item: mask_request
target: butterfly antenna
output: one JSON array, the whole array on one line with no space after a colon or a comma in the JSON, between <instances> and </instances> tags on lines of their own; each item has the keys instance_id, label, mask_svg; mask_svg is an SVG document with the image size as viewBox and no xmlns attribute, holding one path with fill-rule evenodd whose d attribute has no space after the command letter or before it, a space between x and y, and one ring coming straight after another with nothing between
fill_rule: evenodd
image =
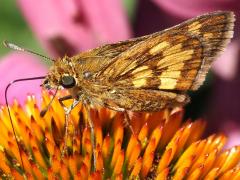
<instances>
[{"instance_id":1,"label":"butterfly antenna","mask_svg":"<svg viewBox=\"0 0 240 180\"><path fill-rule=\"evenodd\" d=\"M17 82L26 81L32 80L43 79L45 78L45 76L41 76L39 77L25 78L21 79L17 79L9 83L5 89L5 100L7 107L8 114L10 119L11 125L13 132L14 136L16 140L17 145L20 157L22 166L24 171L25 171L23 161L21 154L20 145L17 139L16 131L14 127L13 122L10 111L8 100L8 93L7 95L10 86L15 83Z\"/></svg>"},{"instance_id":2,"label":"butterfly antenna","mask_svg":"<svg viewBox=\"0 0 240 180\"><path fill-rule=\"evenodd\" d=\"M9 42L5 40L4 42L3 40L3 45L8 48L18 51L26 52L39 56L51 61L55 61L55 60L43 55L28 49L23 48L13 43Z\"/></svg>"},{"instance_id":3,"label":"butterfly antenna","mask_svg":"<svg viewBox=\"0 0 240 180\"><path fill-rule=\"evenodd\" d=\"M56 96L58 91L58 86L51 100L45 108L40 112L40 116L43 117L44 117L46 113L50 107L53 101Z\"/></svg>"}]
</instances>

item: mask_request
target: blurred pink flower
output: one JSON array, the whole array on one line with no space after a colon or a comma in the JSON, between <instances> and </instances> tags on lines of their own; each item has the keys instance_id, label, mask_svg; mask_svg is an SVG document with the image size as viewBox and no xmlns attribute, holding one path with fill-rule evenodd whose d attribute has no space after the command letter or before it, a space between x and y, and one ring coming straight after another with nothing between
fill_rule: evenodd
<instances>
[{"instance_id":1,"label":"blurred pink flower","mask_svg":"<svg viewBox=\"0 0 240 180\"><path fill-rule=\"evenodd\" d=\"M240 143L240 131L239 133L240 126L238 129L236 128L235 127L236 131L232 130L230 131L232 132L228 133L228 139L231 141L228 141L227 145L226 143L226 148L232 147L236 145L239 145Z\"/></svg>"},{"instance_id":2,"label":"blurred pink flower","mask_svg":"<svg viewBox=\"0 0 240 180\"><path fill-rule=\"evenodd\" d=\"M218 60L214 62L213 67L215 72L223 79L228 80L232 80L236 77L238 72L239 54L240 47L238 41L233 41L233 42L229 44L229 45L223 53L218 59Z\"/></svg>"},{"instance_id":3,"label":"blurred pink flower","mask_svg":"<svg viewBox=\"0 0 240 180\"><path fill-rule=\"evenodd\" d=\"M33 31L35 32L39 40L48 51L53 52L55 56L62 56L66 54L73 55L81 51L95 47L105 43L114 42L130 38L131 32L129 24L121 0L107 1L109 0L70 0L66 1L62 0L58 1L52 0L42 0L37 2L30 0L18 0L19 7Z\"/></svg>"},{"instance_id":4,"label":"blurred pink flower","mask_svg":"<svg viewBox=\"0 0 240 180\"><path fill-rule=\"evenodd\" d=\"M1 58L0 63L0 75L1 79L0 88L0 104L5 104L4 93L7 85L12 81L21 78L26 78L46 75L47 69L47 67L42 64L37 58L31 55L29 55L25 53L20 53L14 52L16 53L11 53L6 56ZM35 80L33 81L25 81L16 83L9 88L8 95L8 99L10 103L12 102L13 98L17 98L20 103L23 104L26 99L26 95L31 92L32 94L36 94L38 98L39 96L40 98L41 87L40 89L41 80Z\"/></svg>"},{"instance_id":5,"label":"blurred pink flower","mask_svg":"<svg viewBox=\"0 0 240 180\"><path fill-rule=\"evenodd\" d=\"M153 1L161 7L171 13L175 15L187 18L192 17L208 12L210 12L218 10L231 10L237 12L239 11L240 5L238 0L195 0L190 2L189 0L167 0L169 1L163 0L151 0Z\"/></svg>"}]
</instances>

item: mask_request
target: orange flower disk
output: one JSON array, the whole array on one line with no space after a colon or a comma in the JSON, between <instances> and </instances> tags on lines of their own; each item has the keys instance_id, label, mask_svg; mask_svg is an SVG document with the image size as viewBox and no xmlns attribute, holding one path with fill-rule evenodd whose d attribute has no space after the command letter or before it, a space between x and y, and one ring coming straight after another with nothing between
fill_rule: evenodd
<instances>
[{"instance_id":1,"label":"orange flower disk","mask_svg":"<svg viewBox=\"0 0 240 180\"><path fill-rule=\"evenodd\" d=\"M108 178L121 179L133 179L138 178L143 179L148 178L161 180L170 178L175 179L213 179L217 178L224 179L240 179L240 145L227 150L222 150L227 139L223 134L215 134L205 139L201 139L206 123L202 120L182 122L183 113L183 109L167 110L155 113L131 113L131 124L136 134L132 134L128 127L124 127L124 117L122 113L116 112L103 108L92 108L89 113L80 103L72 112L69 118L69 125L68 129L69 135L64 140L65 128L65 116L64 111L56 97L44 118L39 117L40 111L34 96L29 96L26 102L26 106L23 108L15 101L11 108L11 114L17 134L17 140L20 145L20 155L17 145L11 126L6 106L2 106L0 112L0 125L1 129L0 136L0 173L2 178L29 179L104 179ZM87 122L89 117L94 123L95 146L91 142L91 132ZM46 107L52 97L45 90L43 94L42 107ZM64 142L67 147L67 152L63 155ZM95 167L93 161L93 153L95 154L96 160ZM65 105L69 105L72 101L68 101ZM23 161L23 166L21 163L21 156Z\"/></svg>"}]
</instances>

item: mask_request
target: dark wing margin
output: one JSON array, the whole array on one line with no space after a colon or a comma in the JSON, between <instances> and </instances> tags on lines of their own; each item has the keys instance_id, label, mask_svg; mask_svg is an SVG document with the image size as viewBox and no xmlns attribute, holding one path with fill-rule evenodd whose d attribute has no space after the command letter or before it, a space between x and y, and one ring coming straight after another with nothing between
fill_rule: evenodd
<instances>
[{"instance_id":1,"label":"dark wing margin","mask_svg":"<svg viewBox=\"0 0 240 180\"><path fill-rule=\"evenodd\" d=\"M199 23L198 28L194 27L190 27L191 32L195 33L196 34L201 38L204 49L202 63L197 75L192 85L191 90L197 90L203 83L205 79L206 75L209 70L214 59L220 55L223 52L233 36L234 31L234 25L235 17L233 12L217 12L209 16L212 16L212 18L199 18Z\"/></svg>"},{"instance_id":2,"label":"dark wing margin","mask_svg":"<svg viewBox=\"0 0 240 180\"><path fill-rule=\"evenodd\" d=\"M205 14L184 22L178 25L160 32L155 33L150 35L138 38L140 41L136 41L130 45L108 63L97 75L98 80L113 83L118 87L124 87L138 89L150 89L173 90L196 90L201 86L205 79L207 73L213 61L226 47L233 35L234 22L235 20L233 12L226 12L220 11L217 12Z\"/></svg>"}]
</instances>

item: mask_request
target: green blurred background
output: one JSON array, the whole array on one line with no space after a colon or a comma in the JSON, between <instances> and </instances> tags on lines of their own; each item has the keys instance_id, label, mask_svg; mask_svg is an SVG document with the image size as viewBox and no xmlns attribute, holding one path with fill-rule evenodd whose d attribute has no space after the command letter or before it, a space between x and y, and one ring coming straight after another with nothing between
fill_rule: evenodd
<instances>
[{"instance_id":1,"label":"green blurred background","mask_svg":"<svg viewBox=\"0 0 240 180\"><path fill-rule=\"evenodd\" d=\"M32 50L43 53L43 51L29 28L26 23L22 16L22 15L17 7L17 5L15 1L11 0L0 0L0 41L7 40L23 46L26 47L31 47ZM0 51L0 57L9 52L9 49L5 48L6 47L1 46Z\"/></svg>"}]
</instances>

